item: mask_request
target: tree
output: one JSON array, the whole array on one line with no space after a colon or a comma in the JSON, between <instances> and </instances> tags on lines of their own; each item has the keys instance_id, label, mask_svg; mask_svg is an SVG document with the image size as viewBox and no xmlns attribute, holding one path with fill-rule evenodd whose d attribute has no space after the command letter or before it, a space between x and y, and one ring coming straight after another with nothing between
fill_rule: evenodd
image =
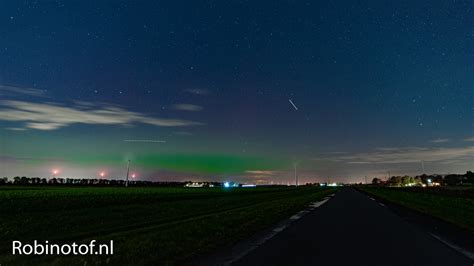
<instances>
[{"instance_id":1,"label":"tree","mask_svg":"<svg viewBox=\"0 0 474 266\"><path fill-rule=\"evenodd\" d=\"M414 181L416 185L420 186L423 182L422 178L421 178L417 176L417 177L414 178Z\"/></svg>"},{"instance_id":2,"label":"tree","mask_svg":"<svg viewBox=\"0 0 474 266\"><path fill-rule=\"evenodd\" d=\"M394 176L390 178L390 184L393 186L401 186L403 182L403 178L400 176Z\"/></svg>"},{"instance_id":3,"label":"tree","mask_svg":"<svg viewBox=\"0 0 474 266\"><path fill-rule=\"evenodd\" d=\"M474 173L471 171L467 171L465 175L466 177L466 183L474 184Z\"/></svg>"},{"instance_id":4,"label":"tree","mask_svg":"<svg viewBox=\"0 0 474 266\"><path fill-rule=\"evenodd\" d=\"M444 180L447 185L460 185L462 184L462 180L460 176L455 174L453 174L445 176Z\"/></svg>"},{"instance_id":5,"label":"tree","mask_svg":"<svg viewBox=\"0 0 474 266\"><path fill-rule=\"evenodd\" d=\"M380 179L376 177L374 179L373 177L372 184L377 185L381 183L381 179Z\"/></svg>"},{"instance_id":6,"label":"tree","mask_svg":"<svg viewBox=\"0 0 474 266\"><path fill-rule=\"evenodd\" d=\"M405 175L405 177L404 175L401 179L401 183L403 186L407 186L414 183L414 178L410 176Z\"/></svg>"},{"instance_id":7,"label":"tree","mask_svg":"<svg viewBox=\"0 0 474 266\"><path fill-rule=\"evenodd\" d=\"M23 185L31 183L30 182L30 178L29 178L25 176L24 176L20 178L20 183L23 184Z\"/></svg>"}]
</instances>

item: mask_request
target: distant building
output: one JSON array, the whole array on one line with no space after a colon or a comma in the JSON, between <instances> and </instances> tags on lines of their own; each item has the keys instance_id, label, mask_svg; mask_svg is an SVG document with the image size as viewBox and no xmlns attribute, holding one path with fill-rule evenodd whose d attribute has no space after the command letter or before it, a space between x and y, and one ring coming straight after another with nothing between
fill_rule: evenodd
<instances>
[{"instance_id":1,"label":"distant building","mask_svg":"<svg viewBox=\"0 0 474 266\"><path fill-rule=\"evenodd\" d=\"M184 186L184 187L193 188L198 188L209 187L211 188L215 186L213 183L203 182L187 182Z\"/></svg>"},{"instance_id":2,"label":"distant building","mask_svg":"<svg viewBox=\"0 0 474 266\"><path fill-rule=\"evenodd\" d=\"M207 184L203 182L204 183L195 182L191 182L193 183L189 183L185 184L185 187L192 188L200 188L207 187Z\"/></svg>"}]
</instances>

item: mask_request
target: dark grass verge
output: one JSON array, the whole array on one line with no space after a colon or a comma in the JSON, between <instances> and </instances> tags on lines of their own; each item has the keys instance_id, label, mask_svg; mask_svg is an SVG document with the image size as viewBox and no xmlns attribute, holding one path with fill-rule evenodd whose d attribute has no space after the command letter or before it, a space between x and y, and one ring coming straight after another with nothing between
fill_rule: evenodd
<instances>
[{"instance_id":1,"label":"dark grass verge","mask_svg":"<svg viewBox=\"0 0 474 266\"><path fill-rule=\"evenodd\" d=\"M474 198L458 196L447 196L441 193L434 193L430 189L426 189L426 192L419 190L415 191L411 189L400 188L374 187L367 186L358 188L371 194L387 200L432 216L454 224L469 231L474 232Z\"/></svg>"},{"instance_id":2,"label":"dark grass verge","mask_svg":"<svg viewBox=\"0 0 474 266\"><path fill-rule=\"evenodd\" d=\"M306 207L308 203L320 199L333 192L333 190L312 188L274 190L248 193L228 193L224 196L217 192L211 201L207 197L197 197L191 201L187 199L174 202L159 200L152 207L149 200L146 210L152 211L160 211L162 204L166 203L163 207L174 209L173 219L158 219L157 222L138 219L129 220L135 222L129 226L126 222L129 216L138 213L135 206L133 209L123 207L120 211L124 212L124 222L114 221L109 225L120 225L114 230L105 230L96 227L90 234L84 232L83 237L73 240L78 243L87 243L92 239L104 243L113 238L116 249L113 256L65 256L61 257L55 256L32 256L28 257L20 256L14 257L2 254L0 261L7 265L161 265L169 265L186 264L190 262L197 256L208 253L222 246L230 245L251 235L285 218ZM90 210L68 213L76 215L89 215L89 219L94 223L94 217L102 217L92 204ZM63 239L69 239L79 233L73 229ZM48 214L55 213L50 207L43 207L49 210ZM45 222L55 217L42 217ZM149 219L155 219L154 215L150 214ZM34 210L36 217L40 218L39 214ZM55 229L45 228L53 233ZM85 226L82 230L93 229ZM108 207L99 210L106 211ZM62 212L57 212L58 217ZM69 218L67 222L72 224ZM141 199L134 204L140 203ZM192 209L188 208L191 203Z\"/></svg>"}]
</instances>

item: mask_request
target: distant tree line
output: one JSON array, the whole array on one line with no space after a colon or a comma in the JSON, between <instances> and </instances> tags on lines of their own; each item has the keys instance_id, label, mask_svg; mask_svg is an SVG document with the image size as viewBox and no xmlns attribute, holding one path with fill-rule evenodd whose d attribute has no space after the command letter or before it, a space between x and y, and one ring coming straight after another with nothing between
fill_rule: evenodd
<instances>
[{"instance_id":1,"label":"distant tree line","mask_svg":"<svg viewBox=\"0 0 474 266\"><path fill-rule=\"evenodd\" d=\"M51 178L49 179L37 177L16 176L11 179L7 177L0 178L0 185L11 185L34 186L125 186L125 180L96 179L82 178ZM144 181L130 180L129 183L130 186L155 186L176 187L180 187L192 181L176 182L164 182ZM221 184L216 182L215 185L217 186Z\"/></svg>"},{"instance_id":2,"label":"distant tree line","mask_svg":"<svg viewBox=\"0 0 474 266\"><path fill-rule=\"evenodd\" d=\"M412 177L407 175L403 176L391 176L388 181L384 181L379 178L375 178L371 181L373 185L396 186L420 186L425 185L438 184L448 186L474 185L474 173L471 171L467 171L466 174L459 174L437 175L423 175Z\"/></svg>"}]
</instances>

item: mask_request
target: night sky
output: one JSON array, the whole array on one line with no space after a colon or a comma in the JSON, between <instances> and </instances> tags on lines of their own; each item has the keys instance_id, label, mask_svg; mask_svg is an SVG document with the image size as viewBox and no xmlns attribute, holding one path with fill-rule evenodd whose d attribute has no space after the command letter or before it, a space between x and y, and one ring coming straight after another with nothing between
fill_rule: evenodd
<instances>
[{"instance_id":1,"label":"night sky","mask_svg":"<svg viewBox=\"0 0 474 266\"><path fill-rule=\"evenodd\" d=\"M426 173L460 173L474 169L474 1L373 1L167 1L27 1L0 1L0 175L13 177L17 175L52 177L51 169L58 169L60 177L98 177L102 171L107 178L124 178L128 158L132 161L131 171L141 180L229 180L251 183L293 183L293 164L297 165L301 182L339 181L358 182L370 177L403 174L421 174L423 160Z\"/></svg>"}]
</instances>

